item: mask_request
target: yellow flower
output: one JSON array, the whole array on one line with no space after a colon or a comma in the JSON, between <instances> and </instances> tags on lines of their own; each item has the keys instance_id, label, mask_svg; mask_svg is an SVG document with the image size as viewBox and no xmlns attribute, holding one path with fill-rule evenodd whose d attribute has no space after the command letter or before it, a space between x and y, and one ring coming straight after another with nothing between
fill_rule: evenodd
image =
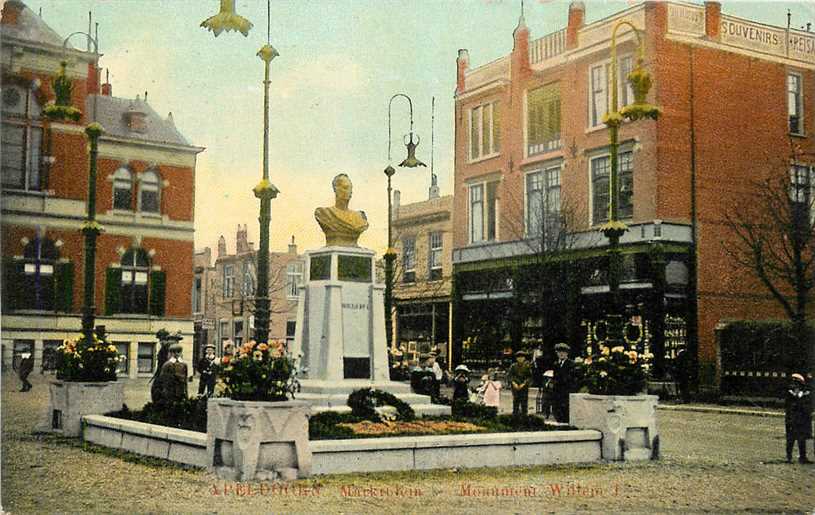
<instances>
[{"instance_id":1,"label":"yellow flower","mask_svg":"<svg viewBox=\"0 0 815 515\"><path fill-rule=\"evenodd\" d=\"M610 351L609 347L605 346L603 346L601 350L601 354L604 356L609 356L610 352Z\"/></svg>"},{"instance_id":2,"label":"yellow flower","mask_svg":"<svg viewBox=\"0 0 815 515\"><path fill-rule=\"evenodd\" d=\"M263 357L263 355L261 351L258 350L253 352L253 359L256 361L261 361Z\"/></svg>"},{"instance_id":3,"label":"yellow flower","mask_svg":"<svg viewBox=\"0 0 815 515\"><path fill-rule=\"evenodd\" d=\"M108 348L109 351L112 352L117 352L117 348L113 345L109 345Z\"/></svg>"},{"instance_id":4,"label":"yellow flower","mask_svg":"<svg viewBox=\"0 0 815 515\"><path fill-rule=\"evenodd\" d=\"M265 343L260 343L258 346L258 350L263 351L265 351L269 349L269 346Z\"/></svg>"}]
</instances>

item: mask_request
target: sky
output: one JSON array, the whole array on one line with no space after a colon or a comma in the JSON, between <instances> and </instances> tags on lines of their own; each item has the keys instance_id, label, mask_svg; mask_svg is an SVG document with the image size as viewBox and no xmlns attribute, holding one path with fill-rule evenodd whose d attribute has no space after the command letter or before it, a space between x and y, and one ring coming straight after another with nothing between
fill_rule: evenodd
<instances>
[{"instance_id":1,"label":"sky","mask_svg":"<svg viewBox=\"0 0 815 515\"><path fill-rule=\"evenodd\" d=\"M467 48L474 68L510 53L513 33L520 14L520 0L271 0L270 42L281 54L271 64L270 107L270 179L281 192L272 203L271 249L283 251L294 234L300 251L321 247L325 240L313 216L315 207L334 205L331 179L338 173L348 173L355 186L350 208L365 211L371 225L358 242L381 253L387 246L387 183L383 170L388 164L388 102L395 93L406 93L413 101L414 132L422 138L416 154L429 168L398 168L392 180L403 204L427 199L430 182L431 146L431 100L435 97L433 160L442 195L453 193L453 116L457 50ZM149 104L163 117L172 112L176 126L192 144L207 148L197 158L195 194L195 248L216 247L219 235L225 235L229 251L234 253L237 224L247 224L250 241L258 242L258 202L250 191L261 179L263 128L263 63L255 54L266 42L267 1L236 0L236 12L255 24L247 37L234 31L215 37L199 24L219 11L219 0L25 0L26 4L62 36L88 29L88 11L99 24L100 68L109 71L114 96L132 98L147 91ZM795 28L815 21L815 2L766 2L722 1L723 13L784 27L788 8ZM566 26L569 1L525 0L525 19L534 39ZM399 97L392 103L392 164L397 165L406 155L401 136L409 131L410 116L407 103ZM585 1L587 24L638 3L639 1ZM79 48L84 43L78 35L70 42Z\"/></svg>"}]
</instances>

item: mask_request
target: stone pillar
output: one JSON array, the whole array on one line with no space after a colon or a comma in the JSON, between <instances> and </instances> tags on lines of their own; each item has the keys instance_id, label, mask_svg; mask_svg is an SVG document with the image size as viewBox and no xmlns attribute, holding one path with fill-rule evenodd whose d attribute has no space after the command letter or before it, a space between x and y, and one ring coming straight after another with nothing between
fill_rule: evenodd
<instances>
[{"instance_id":1,"label":"stone pillar","mask_svg":"<svg viewBox=\"0 0 815 515\"><path fill-rule=\"evenodd\" d=\"M465 74L469 67L469 55L467 49L458 49L458 56L456 61L457 67L457 79L456 94L462 94L465 90Z\"/></svg>"}]
</instances>

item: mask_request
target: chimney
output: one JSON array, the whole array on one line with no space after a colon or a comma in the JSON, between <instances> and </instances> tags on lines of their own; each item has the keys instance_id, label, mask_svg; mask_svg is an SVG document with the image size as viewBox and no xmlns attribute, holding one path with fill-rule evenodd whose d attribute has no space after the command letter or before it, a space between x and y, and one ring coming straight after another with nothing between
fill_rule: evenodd
<instances>
[{"instance_id":1,"label":"chimney","mask_svg":"<svg viewBox=\"0 0 815 515\"><path fill-rule=\"evenodd\" d=\"M218 243L217 258L219 258L226 257L227 253L225 238L222 234L219 238Z\"/></svg>"},{"instance_id":2,"label":"chimney","mask_svg":"<svg viewBox=\"0 0 815 515\"><path fill-rule=\"evenodd\" d=\"M458 49L458 56L456 60L457 66L457 79L456 94L462 94L465 90L465 73L469 68L469 55L467 49Z\"/></svg>"},{"instance_id":3,"label":"chimney","mask_svg":"<svg viewBox=\"0 0 815 515\"><path fill-rule=\"evenodd\" d=\"M393 190L392 212L392 218L398 218L398 213L400 206L400 202L401 192L398 190Z\"/></svg>"},{"instance_id":4,"label":"chimney","mask_svg":"<svg viewBox=\"0 0 815 515\"><path fill-rule=\"evenodd\" d=\"M718 40L720 36L721 16L721 4L716 1L705 1L705 33L708 38Z\"/></svg>"},{"instance_id":5,"label":"chimney","mask_svg":"<svg viewBox=\"0 0 815 515\"><path fill-rule=\"evenodd\" d=\"M288 253L291 255L297 255L297 246L295 243L295 237L293 234L291 237L291 241L288 246Z\"/></svg>"},{"instance_id":6,"label":"chimney","mask_svg":"<svg viewBox=\"0 0 815 515\"><path fill-rule=\"evenodd\" d=\"M87 94L91 95L99 94L100 90L100 83L99 70L94 63L88 63L88 73L86 81Z\"/></svg>"},{"instance_id":7,"label":"chimney","mask_svg":"<svg viewBox=\"0 0 815 515\"><path fill-rule=\"evenodd\" d=\"M0 24L5 25L17 25L22 12L26 7L24 3L18 0L6 0L6 1L2 9L2 17L0 20Z\"/></svg>"},{"instance_id":8,"label":"chimney","mask_svg":"<svg viewBox=\"0 0 815 515\"><path fill-rule=\"evenodd\" d=\"M101 87L101 94L104 96L112 96L112 86L110 82L109 81L109 70L106 69L106 81Z\"/></svg>"},{"instance_id":9,"label":"chimney","mask_svg":"<svg viewBox=\"0 0 815 515\"><path fill-rule=\"evenodd\" d=\"M248 244L247 233L247 229L246 225L241 226L240 223L237 228L236 239L236 253L241 254L249 252L250 248Z\"/></svg>"},{"instance_id":10,"label":"chimney","mask_svg":"<svg viewBox=\"0 0 815 515\"><path fill-rule=\"evenodd\" d=\"M124 114L125 122L129 130L135 132L142 133L146 132L146 113L141 105L142 103L140 98L138 95L135 102L131 102L127 112Z\"/></svg>"},{"instance_id":11,"label":"chimney","mask_svg":"<svg viewBox=\"0 0 815 515\"><path fill-rule=\"evenodd\" d=\"M568 20L566 36L566 49L572 49L577 47L579 43L578 38L578 30L584 26L585 18L585 4L581 1L574 1L569 4Z\"/></svg>"}]
</instances>

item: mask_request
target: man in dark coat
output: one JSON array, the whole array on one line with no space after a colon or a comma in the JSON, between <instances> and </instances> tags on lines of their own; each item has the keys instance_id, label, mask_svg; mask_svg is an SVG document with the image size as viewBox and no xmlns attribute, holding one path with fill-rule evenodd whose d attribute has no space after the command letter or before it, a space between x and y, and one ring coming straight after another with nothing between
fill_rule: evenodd
<instances>
[{"instance_id":1,"label":"man in dark coat","mask_svg":"<svg viewBox=\"0 0 815 515\"><path fill-rule=\"evenodd\" d=\"M786 459L789 464L792 460L792 454L794 443L798 441L799 463L813 463L806 457L806 439L812 438L812 400L811 391L802 374L792 374L790 387L785 391L785 421L786 443Z\"/></svg>"},{"instance_id":2,"label":"man in dark coat","mask_svg":"<svg viewBox=\"0 0 815 515\"><path fill-rule=\"evenodd\" d=\"M690 354L683 347L676 356L674 364L674 370L678 396L680 397L683 403L690 403L690 370L691 366L690 361Z\"/></svg>"},{"instance_id":3,"label":"man in dark coat","mask_svg":"<svg viewBox=\"0 0 815 515\"><path fill-rule=\"evenodd\" d=\"M199 383L198 395L201 396L211 397L214 392L217 376L217 365L215 357L215 346L209 343L205 348L205 356L201 358L198 364L198 369L200 374Z\"/></svg>"},{"instance_id":4,"label":"man in dark coat","mask_svg":"<svg viewBox=\"0 0 815 515\"><path fill-rule=\"evenodd\" d=\"M553 369L553 405L555 417L558 422L569 422L569 394L572 393L574 378L574 363L569 358L570 347L564 343L559 343L554 347L558 358Z\"/></svg>"},{"instance_id":5,"label":"man in dark coat","mask_svg":"<svg viewBox=\"0 0 815 515\"><path fill-rule=\"evenodd\" d=\"M22 383L21 392L26 392L32 389L32 384L28 381L28 377L33 369L34 361L31 353L22 353L18 369L19 378Z\"/></svg>"},{"instance_id":6,"label":"man in dark coat","mask_svg":"<svg viewBox=\"0 0 815 515\"><path fill-rule=\"evenodd\" d=\"M518 417L527 415L528 407L528 393L532 378L532 369L530 363L527 361L528 355L527 351L520 350L515 353L516 358L516 362L511 365L507 374L507 380L510 384L513 397L513 417Z\"/></svg>"},{"instance_id":7,"label":"man in dark coat","mask_svg":"<svg viewBox=\"0 0 815 515\"><path fill-rule=\"evenodd\" d=\"M166 363L162 366L160 374L160 383L162 390L162 401L166 403L180 402L186 399L188 394L187 389L187 365L181 359L182 347L175 337L169 337L176 340L168 347L170 356Z\"/></svg>"}]
</instances>

